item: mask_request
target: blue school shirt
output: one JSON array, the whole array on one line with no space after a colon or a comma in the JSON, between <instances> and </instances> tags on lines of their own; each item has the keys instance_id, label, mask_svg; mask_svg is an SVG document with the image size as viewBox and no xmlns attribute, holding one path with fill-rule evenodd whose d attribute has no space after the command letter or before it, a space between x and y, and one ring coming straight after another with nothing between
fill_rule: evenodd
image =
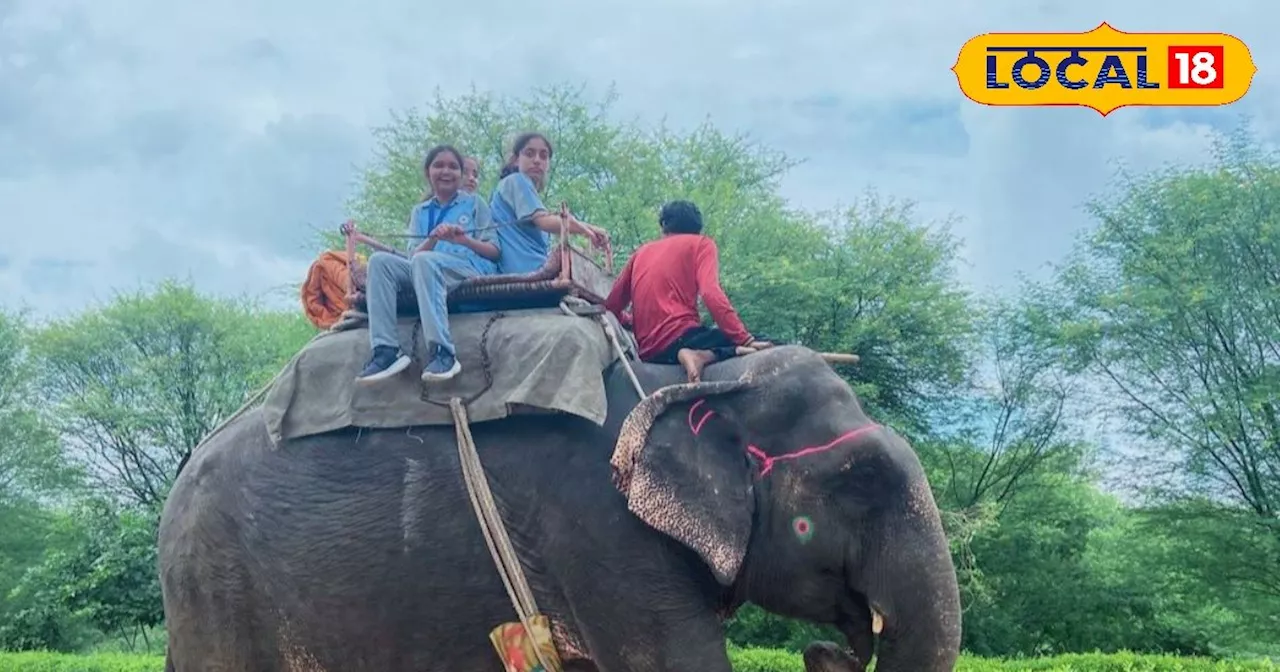
<instances>
[{"instance_id":1,"label":"blue school shirt","mask_svg":"<svg viewBox=\"0 0 1280 672\"><path fill-rule=\"evenodd\" d=\"M531 223L517 221L540 211L546 210L531 180L524 174L517 172L501 179L491 197L490 208L494 224L498 225L497 231L501 252L498 267L503 274L516 274L536 271L546 263L549 249L550 235Z\"/></svg>"},{"instance_id":2,"label":"blue school shirt","mask_svg":"<svg viewBox=\"0 0 1280 672\"><path fill-rule=\"evenodd\" d=\"M469 236L475 239L500 245L494 229L489 207L474 195L460 190L448 204L441 205L435 196L413 208L411 213L410 226L410 235L415 237L412 243L414 249L438 226L445 223L458 225L466 231ZM493 274L497 272L497 264L463 245L441 240L433 247L437 251L461 257L481 274Z\"/></svg>"}]
</instances>

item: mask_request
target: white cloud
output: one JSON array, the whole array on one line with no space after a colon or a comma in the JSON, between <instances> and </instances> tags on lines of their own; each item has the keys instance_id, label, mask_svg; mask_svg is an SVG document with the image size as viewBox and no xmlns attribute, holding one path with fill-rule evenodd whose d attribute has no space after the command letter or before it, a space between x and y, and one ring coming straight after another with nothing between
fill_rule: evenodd
<instances>
[{"instance_id":1,"label":"white cloud","mask_svg":"<svg viewBox=\"0 0 1280 672\"><path fill-rule=\"evenodd\" d=\"M1268 37L1280 24L1280 7L1257 0L1223 3L1141 0L1125 3L986 0L867 4L833 0L664 0L628 4L570 0L530 5L509 0L447 12L407 0L312 4L295 1L185 4L146 0L112 3L83 0L0 0L0 226L6 238L0 277L5 304L29 296L44 313L76 310L107 290L170 274L189 275L208 291L263 292L301 279L310 260L310 227L336 223L356 165L368 157L370 127L384 122L390 110L424 103L438 86L447 95L471 88L521 94L537 85L583 80L597 91L616 84L621 116L690 125L707 118L729 130L742 130L807 162L784 182L788 196L810 208L849 202L871 185L884 194L916 199L926 215L961 214L971 283L995 286L1057 258L1086 221L1078 203L1107 185L1113 158L1137 167L1204 156L1207 127L1232 125L1241 111L1251 112L1260 131L1279 136L1280 74L1268 67L1280 54ZM1227 31L1246 40L1259 67L1251 92L1237 106L1208 110L1120 110L1105 118L1087 109L999 109L974 105L961 95L949 69L965 39L986 31L1088 30L1104 19L1121 30ZM279 305L297 301L285 291Z\"/></svg>"}]
</instances>

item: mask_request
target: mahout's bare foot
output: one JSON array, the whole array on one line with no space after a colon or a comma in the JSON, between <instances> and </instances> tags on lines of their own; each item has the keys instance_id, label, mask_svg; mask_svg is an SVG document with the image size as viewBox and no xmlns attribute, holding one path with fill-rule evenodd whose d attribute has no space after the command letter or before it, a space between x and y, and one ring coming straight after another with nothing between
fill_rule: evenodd
<instances>
[{"instance_id":1,"label":"mahout's bare foot","mask_svg":"<svg viewBox=\"0 0 1280 672\"><path fill-rule=\"evenodd\" d=\"M714 360L715 356L713 352L705 350L696 350L685 348L678 351L677 358L680 363L685 369L689 383L695 383L699 382L703 368Z\"/></svg>"}]
</instances>

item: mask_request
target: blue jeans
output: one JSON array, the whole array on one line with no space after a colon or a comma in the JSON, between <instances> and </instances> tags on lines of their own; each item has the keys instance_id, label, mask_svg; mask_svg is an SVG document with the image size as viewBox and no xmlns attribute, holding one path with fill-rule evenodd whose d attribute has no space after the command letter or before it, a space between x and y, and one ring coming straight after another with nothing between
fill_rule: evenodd
<instances>
[{"instance_id":1,"label":"blue jeans","mask_svg":"<svg viewBox=\"0 0 1280 672\"><path fill-rule=\"evenodd\" d=\"M422 324L423 334L429 353L433 344L451 355L456 355L449 328L447 305L447 293L465 279L481 274L467 260L457 256L432 250L414 254L411 260L385 252L375 252L369 259L366 290L371 347L388 346L400 349L397 328L397 294L401 287L411 286L415 294Z\"/></svg>"}]
</instances>

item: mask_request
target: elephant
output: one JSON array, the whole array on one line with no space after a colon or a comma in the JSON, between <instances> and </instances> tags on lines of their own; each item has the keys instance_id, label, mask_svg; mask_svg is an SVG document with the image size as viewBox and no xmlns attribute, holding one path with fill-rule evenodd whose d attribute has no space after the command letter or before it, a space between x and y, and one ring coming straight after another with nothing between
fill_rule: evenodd
<instances>
[{"instance_id":1,"label":"elephant","mask_svg":"<svg viewBox=\"0 0 1280 672\"><path fill-rule=\"evenodd\" d=\"M831 642L818 641L812 643L806 647L803 653L803 661L806 672L866 672L866 666L857 655Z\"/></svg>"},{"instance_id":2,"label":"elephant","mask_svg":"<svg viewBox=\"0 0 1280 672\"><path fill-rule=\"evenodd\" d=\"M870 420L850 386L818 354L800 345L779 346L709 365L698 383L688 383L680 366L631 364L647 395L641 399L616 361L605 373L609 410L604 426L568 414L521 414L471 425L473 439L500 514L541 611L581 656L565 655L565 670L731 672L723 620L748 601L776 614L834 626L847 637L852 653L814 658L832 669L854 670L870 659L878 637L878 672L937 672L953 669L959 653L961 625L956 573L929 484L914 450L897 433ZM503 667L487 635L494 626L517 618L466 491L453 427L353 428L271 444L260 415L250 410L198 448L176 478L163 509L158 538L159 568L168 635L167 672L502 671Z\"/></svg>"}]
</instances>

